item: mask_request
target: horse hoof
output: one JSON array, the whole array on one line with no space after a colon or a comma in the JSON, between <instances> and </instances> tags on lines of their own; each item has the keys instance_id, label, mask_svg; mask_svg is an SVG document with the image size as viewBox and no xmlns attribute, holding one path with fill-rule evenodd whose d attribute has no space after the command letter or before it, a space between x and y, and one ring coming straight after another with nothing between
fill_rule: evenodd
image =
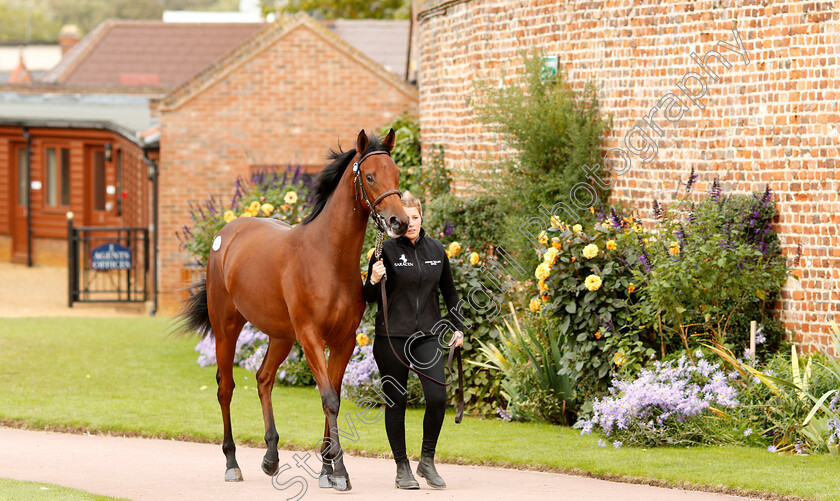
<instances>
[{"instance_id":1,"label":"horse hoof","mask_svg":"<svg viewBox=\"0 0 840 501\"><path fill-rule=\"evenodd\" d=\"M332 488L329 478L334 472L332 465L326 464L326 463L322 465L322 469L319 476L319 488Z\"/></svg>"},{"instance_id":2,"label":"horse hoof","mask_svg":"<svg viewBox=\"0 0 840 501\"><path fill-rule=\"evenodd\" d=\"M332 488L339 491L349 491L352 487L348 476L340 476L332 475L328 477L328 478Z\"/></svg>"},{"instance_id":3,"label":"horse hoof","mask_svg":"<svg viewBox=\"0 0 840 501\"><path fill-rule=\"evenodd\" d=\"M278 472L279 468L279 461L271 461L264 458L261 465L262 469L266 475L270 476L274 476Z\"/></svg>"},{"instance_id":4,"label":"horse hoof","mask_svg":"<svg viewBox=\"0 0 840 501\"><path fill-rule=\"evenodd\" d=\"M236 467L237 468L230 468L226 471L225 476L225 482L239 482L243 481L243 477L240 468Z\"/></svg>"},{"instance_id":5,"label":"horse hoof","mask_svg":"<svg viewBox=\"0 0 840 501\"><path fill-rule=\"evenodd\" d=\"M321 474L319 477L319 487L322 488L331 488L332 486L329 479L329 475L327 474Z\"/></svg>"}]
</instances>

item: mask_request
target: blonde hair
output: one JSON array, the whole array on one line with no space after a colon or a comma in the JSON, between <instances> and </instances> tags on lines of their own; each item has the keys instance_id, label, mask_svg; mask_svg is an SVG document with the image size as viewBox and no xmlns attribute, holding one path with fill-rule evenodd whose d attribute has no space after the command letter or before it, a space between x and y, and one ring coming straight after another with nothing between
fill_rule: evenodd
<instances>
[{"instance_id":1,"label":"blonde hair","mask_svg":"<svg viewBox=\"0 0 840 501\"><path fill-rule=\"evenodd\" d=\"M419 199L412 194L408 191L405 191L402 196L401 201L404 208L416 208L421 218L423 217L422 205Z\"/></svg>"}]
</instances>

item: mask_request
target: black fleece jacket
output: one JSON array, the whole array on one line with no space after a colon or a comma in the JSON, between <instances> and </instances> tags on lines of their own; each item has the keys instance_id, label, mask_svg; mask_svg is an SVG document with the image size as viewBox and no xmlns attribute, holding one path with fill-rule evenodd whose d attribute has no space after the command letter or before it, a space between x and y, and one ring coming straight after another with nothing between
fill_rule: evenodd
<instances>
[{"instance_id":1,"label":"black fleece jacket","mask_svg":"<svg viewBox=\"0 0 840 501\"><path fill-rule=\"evenodd\" d=\"M449 319L457 329L464 331L464 326L456 316L451 314L459 300L452 276L449 261L442 243L426 235L422 227L414 244L405 236L387 240L383 244L381 257L386 270L385 286L388 299L389 330L392 337L409 337L420 330L424 335L432 335L432 329L441 319L438 288L442 294L447 308L450 312ZM370 279L373 265L376 261L375 256L371 256L366 280L363 287L364 299L368 302L376 301L378 305L375 326L375 335L386 335L382 308L381 283L371 284Z\"/></svg>"}]
</instances>

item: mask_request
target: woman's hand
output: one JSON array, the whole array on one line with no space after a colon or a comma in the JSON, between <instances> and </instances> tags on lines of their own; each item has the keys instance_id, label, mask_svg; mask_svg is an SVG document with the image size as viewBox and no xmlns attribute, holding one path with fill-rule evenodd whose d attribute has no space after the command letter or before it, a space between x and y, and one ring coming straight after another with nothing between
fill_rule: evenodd
<instances>
[{"instance_id":1,"label":"woman's hand","mask_svg":"<svg viewBox=\"0 0 840 501\"><path fill-rule=\"evenodd\" d=\"M456 347L461 346L463 345L463 341L464 335L462 331L455 331L455 332L452 339L448 344L450 347L454 345Z\"/></svg>"},{"instance_id":2,"label":"woman's hand","mask_svg":"<svg viewBox=\"0 0 840 501\"><path fill-rule=\"evenodd\" d=\"M377 284L382 277L385 276L385 272L386 272L384 264L382 258L381 258L373 265L370 280L371 284Z\"/></svg>"}]
</instances>

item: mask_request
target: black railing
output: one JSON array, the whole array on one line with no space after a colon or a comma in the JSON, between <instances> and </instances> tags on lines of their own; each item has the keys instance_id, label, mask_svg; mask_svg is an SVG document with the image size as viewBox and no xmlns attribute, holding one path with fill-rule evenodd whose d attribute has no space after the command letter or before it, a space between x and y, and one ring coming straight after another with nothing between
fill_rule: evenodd
<instances>
[{"instance_id":1,"label":"black railing","mask_svg":"<svg viewBox=\"0 0 840 501\"><path fill-rule=\"evenodd\" d=\"M72 219L68 219L68 301L71 308L75 302L107 302L140 303L147 301L149 294L149 236L147 228L116 227L74 227Z\"/></svg>"}]
</instances>

